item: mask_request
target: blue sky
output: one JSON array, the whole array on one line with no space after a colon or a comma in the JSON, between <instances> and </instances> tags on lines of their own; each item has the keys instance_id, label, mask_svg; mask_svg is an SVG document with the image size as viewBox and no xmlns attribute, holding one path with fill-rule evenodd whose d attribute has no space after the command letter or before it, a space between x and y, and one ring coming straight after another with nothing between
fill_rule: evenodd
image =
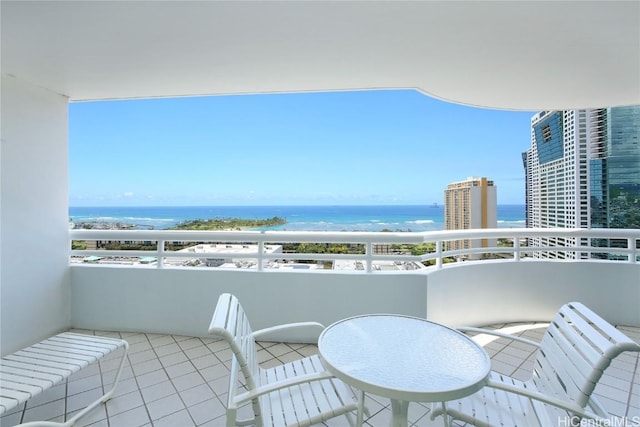
<instances>
[{"instance_id":1,"label":"blue sky","mask_svg":"<svg viewBox=\"0 0 640 427\"><path fill-rule=\"evenodd\" d=\"M474 176L485 176L496 183L499 204L524 204L524 173L520 154L530 146L530 120L534 112L518 112L473 108L436 100L413 90L383 90L319 93L273 94L174 98L71 103L69 109L69 172L70 206L186 206L209 205L300 205L441 204L447 184Z\"/></svg>"}]
</instances>

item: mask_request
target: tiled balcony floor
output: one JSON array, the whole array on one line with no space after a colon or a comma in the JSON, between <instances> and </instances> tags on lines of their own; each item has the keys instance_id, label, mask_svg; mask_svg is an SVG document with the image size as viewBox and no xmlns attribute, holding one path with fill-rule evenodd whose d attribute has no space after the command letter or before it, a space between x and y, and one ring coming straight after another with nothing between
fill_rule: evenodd
<instances>
[{"instance_id":1,"label":"tiled balcony floor","mask_svg":"<svg viewBox=\"0 0 640 427\"><path fill-rule=\"evenodd\" d=\"M231 357L230 351L224 342L206 338L136 333L95 332L100 335L124 338L130 343L128 360L114 398L80 420L77 426L114 427L161 426L174 427L203 426L224 426L229 362ZM103 394L103 383L109 387L114 377L119 355L116 353L109 359L84 369L70 377L68 382L51 389L0 419L0 426L7 427L26 421L41 420L62 421ZM638 354L625 354L611 366L596 391L602 402L614 415L638 421L640 415L640 363ZM533 354L521 344L497 340L484 345L492 358L493 370L521 378L531 369ZM314 353L318 350L312 345L271 343L263 341L259 354L260 362L266 365L274 365ZM389 399L367 395L367 405L371 414L365 421L368 426L389 426L391 412ZM430 422L428 404L412 403L409 407L410 424L417 426L443 425L441 418ZM524 329L517 334L536 340L540 338L544 325L510 325L493 325L498 328ZM640 342L640 327L619 327L631 338ZM337 427L347 425L346 419L342 417L331 420L327 425ZM93 334L93 331L73 330L77 332Z\"/></svg>"}]
</instances>

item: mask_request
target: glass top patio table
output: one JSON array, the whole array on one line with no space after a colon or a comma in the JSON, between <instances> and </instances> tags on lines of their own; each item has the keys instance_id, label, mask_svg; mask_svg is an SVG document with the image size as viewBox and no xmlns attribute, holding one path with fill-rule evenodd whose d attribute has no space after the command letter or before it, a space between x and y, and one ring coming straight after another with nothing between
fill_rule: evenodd
<instances>
[{"instance_id":1,"label":"glass top patio table","mask_svg":"<svg viewBox=\"0 0 640 427\"><path fill-rule=\"evenodd\" d=\"M471 394L481 389L487 382L491 366L489 357L482 347L460 332L440 324L418 318L398 315L377 314L354 317L339 321L325 329L319 337L318 346L320 359L327 370L346 383L363 391L390 398L392 403L392 426L407 426L408 402L442 402L457 399Z\"/></svg>"}]
</instances>

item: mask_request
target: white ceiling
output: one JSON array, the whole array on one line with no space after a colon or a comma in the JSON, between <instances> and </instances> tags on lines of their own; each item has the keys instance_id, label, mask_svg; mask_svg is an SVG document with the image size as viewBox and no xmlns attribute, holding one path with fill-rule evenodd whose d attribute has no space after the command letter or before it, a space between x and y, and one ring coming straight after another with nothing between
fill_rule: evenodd
<instances>
[{"instance_id":1,"label":"white ceiling","mask_svg":"<svg viewBox=\"0 0 640 427\"><path fill-rule=\"evenodd\" d=\"M497 108L531 110L582 108L640 104L640 1L410 1L196 1L1 1L2 72L79 100L192 95L397 88L415 88L436 97L466 104Z\"/></svg>"}]
</instances>

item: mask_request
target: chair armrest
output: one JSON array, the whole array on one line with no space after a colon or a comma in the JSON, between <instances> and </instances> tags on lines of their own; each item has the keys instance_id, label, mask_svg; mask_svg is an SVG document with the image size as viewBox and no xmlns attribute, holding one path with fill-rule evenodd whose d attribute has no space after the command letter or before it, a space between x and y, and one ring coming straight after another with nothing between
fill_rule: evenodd
<instances>
[{"instance_id":1,"label":"chair armrest","mask_svg":"<svg viewBox=\"0 0 640 427\"><path fill-rule=\"evenodd\" d=\"M322 380L335 378L332 374L327 371L323 371L289 378L282 381L256 387L255 389L234 396L233 401L236 407L238 407L247 402L249 402L262 395L268 394L274 391L294 386L299 384Z\"/></svg>"},{"instance_id":2,"label":"chair armrest","mask_svg":"<svg viewBox=\"0 0 640 427\"><path fill-rule=\"evenodd\" d=\"M258 330L253 332L252 336L257 339L260 336L283 330L299 328L318 327L322 329L326 328L321 323L315 322L300 322L298 323L294 323L279 325Z\"/></svg>"},{"instance_id":3,"label":"chair armrest","mask_svg":"<svg viewBox=\"0 0 640 427\"><path fill-rule=\"evenodd\" d=\"M496 381L489 379L489 380L485 387L489 387L502 390L519 395L548 404L552 406L564 409L576 415L594 420L602 420L601 416L595 413L588 411L572 402L558 399L552 396L546 395L539 392ZM608 425L606 424L594 424L597 425Z\"/></svg>"},{"instance_id":4,"label":"chair armrest","mask_svg":"<svg viewBox=\"0 0 640 427\"><path fill-rule=\"evenodd\" d=\"M524 338L514 335L493 330L474 327L460 326L455 328L457 330L463 332L475 332L499 337L513 340L531 345L535 347L539 347L539 343L529 339Z\"/></svg>"}]
</instances>

